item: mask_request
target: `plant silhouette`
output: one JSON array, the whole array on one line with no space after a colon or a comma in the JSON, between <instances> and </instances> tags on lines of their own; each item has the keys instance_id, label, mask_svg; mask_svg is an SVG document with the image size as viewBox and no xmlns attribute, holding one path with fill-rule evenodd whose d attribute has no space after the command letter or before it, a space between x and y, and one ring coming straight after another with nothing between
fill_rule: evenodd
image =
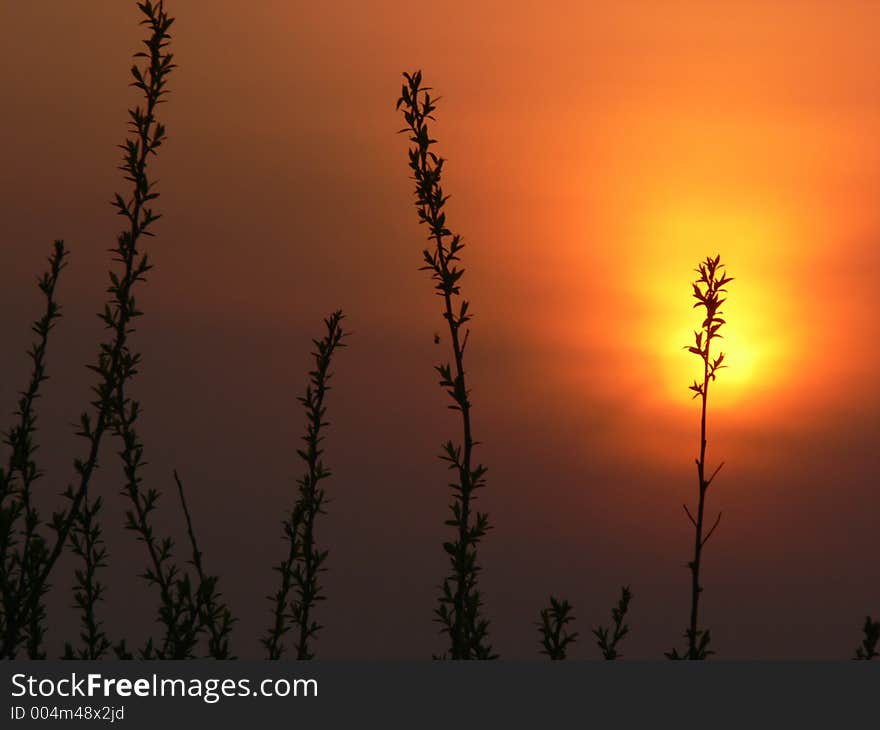
<instances>
[{"instance_id":1,"label":"plant silhouette","mask_svg":"<svg viewBox=\"0 0 880 730\"><path fill-rule=\"evenodd\" d=\"M115 194L111 204L123 221L113 249L101 318L103 329L95 360L88 366L94 383L76 427L78 455L59 510L48 519L37 508L43 471L37 461L38 409L49 370L50 339L63 313L56 294L70 254L63 240L54 241L46 270L38 279L42 310L32 325L33 341L28 350L30 376L16 401L11 427L3 437L9 456L0 468L0 658L47 658L48 593L66 548L75 559L71 591L79 622L78 635L63 642L66 659L185 659L200 656L234 660L232 640L237 623L201 550L183 479L172 471L186 541L179 545L166 535L158 513L161 491L147 482L145 448L139 431L143 409L132 390L142 362L134 338L142 312L136 299L153 268L145 244L156 232L158 192L152 168L167 138L159 114L175 64L170 48L172 24L163 1L136 2L147 37L129 72L140 101L129 110L128 133L121 147L124 191ZM450 353L434 370L455 414L458 435L443 443L441 457L451 474L451 500L445 525L452 534L442 545L448 570L440 586L434 616L447 645L439 658L458 660L495 660L481 588L482 571L478 551L491 525L487 514L476 509L477 491L486 486L486 468L476 459L472 404L465 364L472 314L462 291L464 242L447 224L447 195L442 187L445 159L438 155L431 133L437 102L419 71L405 73L397 110L403 113L418 219L428 233L420 270L429 271L434 293L442 299L443 334L432 332L435 346L449 339ZM314 344L305 392L297 399L306 413L304 444L296 452L304 468L282 523L282 559L275 567L278 588L269 597L271 613L260 641L268 659L314 660L322 627L319 606L324 601L328 551L319 530L329 500L325 486L332 473L323 460L328 426L327 400L338 350L346 346L345 315L338 309L323 320L324 330ZM710 386L725 366L725 354L716 350L725 323L721 313L730 278L718 255L699 262L693 293L702 322L687 350L701 360L703 376L688 387L700 402L700 448L696 460L698 486L696 506L682 505L695 533L690 561L690 614L684 633L685 647L665 653L669 659L703 660L716 653L700 613L704 550L722 518L706 519L708 491L725 463L712 470L707 461ZM101 578L110 561L103 520L108 494L98 494L94 481L101 454L111 440L122 465L119 492L125 503L124 535L131 533L147 552L142 576L156 600L155 618L143 643L109 635L101 611L110 588ZM554 661L567 660L578 637L572 603L551 595L536 624L542 654ZM630 633L632 591L623 585L609 623L591 629L604 661L622 659L621 644ZM873 660L880 656L880 622L867 615L854 659Z\"/></svg>"},{"instance_id":2,"label":"plant silhouette","mask_svg":"<svg viewBox=\"0 0 880 730\"><path fill-rule=\"evenodd\" d=\"M112 646L96 610L106 591L97 574L108 562L99 518L104 498L89 493L101 446L108 434L120 438L125 480L123 492L132 502L125 523L147 547L151 562L144 576L161 590L159 617L166 630L162 642L149 641L137 654L143 658L182 658L192 655L200 633L210 627L212 655L228 656L227 636L233 619L216 592L216 578L205 575L179 480L178 485L188 525L198 576L195 581L172 562L172 540L157 538L149 519L160 495L156 489L141 489L140 468L143 464L143 447L134 428L142 406L128 395L127 386L137 373L141 357L130 345L135 322L142 314L135 301L135 290L152 268L141 240L153 235L152 226L160 217L151 207L158 194L146 171L165 139L165 129L155 114L167 91L167 79L175 65L168 49L173 21L160 1L136 3L148 32L144 51L134 55L145 63L131 67L132 85L142 93L143 105L129 110L131 136L124 141L121 171L131 187L129 198L117 193L112 204L126 222L111 253L118 268L109 272L108 301L99 315L108 333L90 370L98 376L90 411L82 412L77 433L85 442L85 456L74 460L75 478L63 493L69 507L54 514L48 526L54 535L51 545L40 533L42 523L30 500L32 487L40 473L33 460L35 423L33 408L44 373L48 334L61 312L54 298L55 286L68 254L62 242L57 240L48 272L39 283L47 302L46 315L33 326L39 338L31 352L34 368L31 382L20 403L18 424L9 434L10 468L0 474L0 541L3 596L0 624L2 634L1 656L14 659L23 645L29 658L42 658L46 616L43 601L53 569L67 544L85 565L75 571L74 602L81 612L81 647L66 642L65 658L102 659ZM112 647L119 658L133 657L124 640ZM20 550L16 538L17 522L24 516L25 526Z\"/></svg>"},{"instance_id":3,"label":"plant silhouette","mask_svg":"<svg viewBox=\"0 0 880 730\"><path fill-rule=\"evenodd\" d=\"M459 660L495 658L488 637L489 622L483 616L483 600L478 586L479 566L476 548L490 527L487 514L472 509L476 491L485 485L486 468L480 464L473 466L473 452L476 442L472 433L470 393L466 383L464 357L470 331L464 327L470 321L469 302L461 297L461 280L466 270L458 265L464 245L460 236L448 229L444 207L448 198L440 184L445 160L430 150L437 141L430 137L428 121L434 121L435 99L430 98L430 87L422 86L422 72L403 73L405 80L396 107L402 110L407 127L401 131L410 134L409 166L413 173L419 223L427 225L432 248L423 250L424 270L430 271L436 293L443 298L443 317L446 321L452 346L453 364L445 363L436 367L440 386L445 389L452 401L450 408L461 414L461 443L445 442L441 458L457 476L452 484L453 498L450 508L453 517L445 522L455 530L455 538L443 544L450 561L451 575L443 581L436 615L449 639L448 658Z\"/></svg>"},{"instance_id":4,"label":"plant silhouette","mask_svg":"<svg viewBox=\"0 0 880 730\"><path fill-rule=\"evenodd\" d=\"M623 586L621 590L621 596L616 607L612 608L612 615L613 627L607 627L599 626L593 629L593 633L597 640L597 644L600 649L605 660L616 660L622 658L622 654L618 650L618 645L630 631L629 626L624 622L633 596L628 586Z\"/></svg>"},{"instance_id":5,"label":"plant silhouette","mask_svg":"<svg viewBox=\"0 0 880 730\"><path fill-rule=\"evenodd\" d=\"M574 621L573 608L567 600L560 600L550 595L550 607L543 608L540 613L540 620L537 624L541 637L540 641L542 648L541 653L546 655L552 660L563 660L567 658L567 651L570 644L574 643L578 636L577 632L569 633L566 628L568 624Z\"/></svg>"},{"instance_id":6,"label":"plant silhouette","mask_svg":"<svg viewBox=\"0 0 880 730\"><path fill-rule=\"evenodd\" d=\"M717 378L717 371L725 367L723 351L713 358L711 347L713 341L722 337L719 331L725 323L720 307L726 300L721 296L726 292L725 285L734 280L724 273L724 265L720 261L720 256L707 257L696 270L700 277L693 283L693 296L697 301L693 308L704 308L705 314L700 330L694 332L695 344L687 347L688 351L702 359L703 375L701 382L696 380L689 388L701 402L700 442L699 457L695 460L698 474L698 500L695 518L685 503L684 510L695 530L694 554L688 565L692 575L690 621L685 633L688 648L683 655L674 649L666 654L669 659L705 660L713 652L709 647L711 639L710 630L699 629L699 601L703 588L700 582L702 551L718 526L721 518L720 512L709 530L704 533L705 500L708 489L723 466L723 462L707 477L706 457L707 443L707 416L709 384Z\"/></svg>"},{"instance_id":7,"label":"plant silhouette","mask_svg":"<svg viewBox=\"0 0 880 730\"><path fill-rule=\"evenodd\" d=\"M131 136L120 146L124 151L121 169L132 188L128 200L116 193L112 204L126 221L112 254L122 269L121 275L110 270L109 301L100 317L114 339L101 347L98 365L91 368L104 379L95 391L99 399L92 404L99 413L94 430L87 414L82 415L80 435L99 444L104 429L108 428L124 442L122 454L128 485L127 493L138 506L140 502L138 468L143 449L134 430L134 423L140 413L140 404L127 396L126 385L137 373L140 355L131 350L130 337L134 332L134 321L143 313L137 309L133 292L136 284L145 281L150 267L147 254L140 249L141 238L152 235L152 225L160 216L153 213L152 203L158 196L149 178L147 169L150 156L155 156L165 137L165 128L156 118L157 107L166 93L167 77L173 69L172 54L167 52L173 20L167 16L161 3L154 5L146 3L139 6L145 17L141 24L149 26L150 36L144 43L148 50L134 55L146 59L143 69L134 64L131 69L132 85L142 93L144 105L129 110ZM82 479L80 492L70 494L77 508L71 510L73 517L70 534L73 553L83 560L85 567L75 571L74 602L82 610L83 647L77 652L68 644L65 656L92 659L101 658L111 645L96 615L97 604L103 597L105 588L98 578L98 571L106 566L107 552L103 542L100 515L104 500L99 496L92 500L89 491L90 479ZM145 524L140 524L140 539L145 538L155 565L156 546L151 532L144 532ZM163 584L163 600L168 589ZM128 520L133 526L134 518L129 515Z\"/></svg>"},{"instance_id":8,"label":"plant silhouette","mask_svg":"<svg viewBox=\"0 0 880 730\"><path fill-rule=\"evenodd\" d=\"M208 631L208 656L215 659L234 659L230 649L230 639L233 626L237 620L223 601L217 587L219 577L206 574L203 562L203 555L198 545L191 515L186 501L184 487L176 469L173 474L186 524L186 528L192 552L191 564L195 571L197 580L196 605L200 626Z\"/></svg>"},{"instance_id":9,"label":"plant silhouette","mask_svg":"<svg viewBox=\"0 0 880 730\"><path fill-rule=\"evenodd\" d=\"M864 637L862 643L857 649L854 658L858 660L872 660L880 656L880 651L878 651L878 645L880 645L880 621L874 621L871 616L867 616L863 626L863 631Z\"/></svg>"},{"instance_id":10,"label":"plant silhouette","mask_svg":"<svg viewBox=\"0 0 880 730\"><path fill-rule=\"evenodd\" d=\"M39 279L39 288L45 300L45 312L31 327L37 338L28 352L32 367L29 384L19 397L15 424L5 436L4 443L11 449L7 467L0 467L0 587L3 593L0 608L0 636L2 640L2 658L14 658L21 644L25 644L28 657L34 659L45 658L42 647L45 631L46 614L43 599L46 590L43 572L48 557L46 541L38 530L41 520L33 501L33 487L42 474L34 459L37 446L35 440L37 418L35 407L42 383L47 379L46 369L49 335L62 313L55 294L61 271L65 267L68 254L62 240L56 240L49 261L49 270ZM22 534L21 545L18 538L19 530ZM22 531L19 525L22 520L25 524Z\"/></svg>"},{"instance_id":11,"label":"plant silhouette","mask_svg":"<svg viewBox=\"0 0 880 730\"><path fill-rule=\"evenodd\" d=\"M149 563L143 577L158 590L160 598L158 617L165 634L159 646L150 641L141 653L148 656L184 658L190 655L195 644L199 610L194 601L188 574L180 579L180 570L173 559L171 538L158 538L150 521L161 494L155 487L144 490L142 474L144 447L137 430L137 423L142 411L141 404L129 395L127 386L136 374L141 357L130 347L131 322L141 315L131 291L137 282L143 282L151 267L146 253L139 249L140 239L153 235L152 225L160 216L152 211L152 203L159 195L148 176L148 160L157 153L165 138L165 126L155 118L158 107L167 93L168 76L174 67L172 54L166 50L171 40L168 31L173 23L161 4L141 6L150 35L144 43L148 50L135 56L146 59L143 69L132 65L133 86L142 93L144 106L129 110L131 135L122 146L124 179L132 185L129 199L117 193L113 202L118 214L125 219L125 228L119 236L115 253L123 268L122 277L110 274L112 303L102 316L107 328L117 331L116 373L111 373L113 386L108 396L113 432L122 442L121 456L125 481L121 492L130 502L125 525L147 549ZM86 492L83 513L89 515L88 496ZM88 425L84 424L83 432L88 434ZM86 549L87 574L89 553Z\"/></svg>"},{"instance_id":12,"label":"plant silhouette","mask_svg":"<svg viewBox=\"0 0 880 730\"><path fill-rule=\"evenodd\" d=\"M307 447L296 451L306 465L306 473L299 480L299 494L289 516L283 523L283 536L288 545L288 556L274 569L280 574L280 586L275 595L268 598L273 602L273 622L262 641L270 659L281 659L284 650L283 637L291 628L296 632L296 659L314 659L311 643L322 627L314 618L316 603L325 599L319 581L328 552L317 547L315 532L316 518L325 511L326 493L321 483L332 475L322 462L324 431L327 427L325 399L332 375L330 368L336 350L346 346L342 339L348 335L342 328L343 313L340 309L324 320L326 333L322 339L314 341L315 368L309 374L310 380L303 397L298 398L306 411L307 425L304 441Z\"/></svg>"}]
</instances>

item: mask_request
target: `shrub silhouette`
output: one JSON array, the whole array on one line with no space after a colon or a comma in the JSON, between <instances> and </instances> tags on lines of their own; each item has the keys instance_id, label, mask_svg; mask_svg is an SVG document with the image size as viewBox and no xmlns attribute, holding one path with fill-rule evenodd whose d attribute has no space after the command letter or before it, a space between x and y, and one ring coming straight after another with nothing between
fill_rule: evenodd
<instances>
[{"instance_id":1,"label":"shrub silhouette","mask_svg":"<svg viewBox=\"0 0 880 730\"><path fill-rule=\"evenodd\" d=\"M462 330L472 317L469 313L469 302L461 297L461 280L465 272L459 265L463 244L460 235L452 233L447 224L444 208L447 198L440 183L445 160L430 150L437 141L430 137L428 123L436 106L430 95L430 87L422 86L422 72L403 73L405 80L396 107L402 110L407 127L401 131L410 134L409 166L413 173L419 222L427 225L432 248L423 250L424 270L430 271L436 293L443 298L443 317L447 323L454 361L437 366L440 386L446 390L452 401L450 408L460 413L462 433L460 443L445 442L441 457L457 477L451 484L453 498L450 508L453 517L445 522L455 530L455 538L442 545L450 560L451 575L443 580L436 617L449 639L448 658L461 660L495 658L488 637L489 622L482 615L483 601L478 585L479 567L476 548L490 527L487 514L472 510L476 491L485 485L486 468L480 464L473 466L473 452L476 442L472 434L470 393L465 379L464 358L470 329Z\"/></svg>"},{"instance_id":2,"label":"shrub silhouette","mask_svg":"<svg viewBox=\"0 0 880 730\"><path fill-rule=\"evenodd\" d=\"M707 257L696 270L700 277L693 283L693 296L698 300L693 308L702 308L706 311L700 330L694 332L695 344L687 347L688 351L700 358L703 366L702 381L695 381L689 388L701 402L700 451L696 463L698 475L698 500L695 518L685 503L684 510L695 529L694 555L688 565L692 576L690 620L684 636L687 640L687 651L681 655L674 649L666 654L669 659L705 660L713 651L708 648L711 640L710 630L699 629L699 601L703 588L700 582L702 550L719 525L721 512L708 531L704 533L705 500L708 489L723 466L723 462L706 478L707 422L709 384L716 379L717 371L725 367L723 351L713 358L711 347L713 341L723 336L718 332L725 323L720 307L726 301L721 295L726 292L725 285L734 279L724 274L724 264L720 264L720 255L713 258Z\"/></svg>"},{"instance_id":3,"label":"shrub silhouette","mask_svg":"<svg viewBox=\"0 0 880 730\"><path fill-rule=\"evenodd\" d=\"M85 569L77 572L76 602L83 610L85 656L99 656L107 649L107 641L95 616L95 607L105 591L96 578L96 571L105 564L106 554L101 541L101 529L96 518L101 506L101 498L91 501L89 493L90 482L97 465L100 447L107 430L118 435L130 434L124 450L130 458L140 457L140 448L131 428L139 412L139 405L125 396L125 383L136 374L139 356L130 350L129 341L135 319L140 316L133 294L136 284L143 281L150 268L147 256L137 248L141 237L151 235L150 227L158 218L147 204L158 196L145 174L149 155L155 155L165 136L164 127L154 119L155 109L165 92L165 83L173 65L166 49L173 20L164 11L162 3L154 4L149 1L137 4L150 31L146 52L136 56L148 58L145 71L132 67L134 85L144 92L145 108L130 109L132 136L122 146L125 152L122 169L133 190L131 199L127 202L117 193L114 203L119 213L127 218L127 227L118 237L116 246L112 251L122 271L110 273L109 300L101 315L110 336L100 347L97 364L89 367L99 376L94 388L93 415L83 412L78 433L86 442L86 457L74 461L76 477L63 494L70 502L68 509L54 514L50 526L56 535L51 549L32 551L29 560L34 561L22 574L27 576L14 592L5 590L3 656L15 657L23 636L21 627L28 626L28 656L39 656L41 600L48 587L48 578L72 534L74 551L86 561ZM44 538L25 540L25 546L43 544ZM34 523L29 533L37 529Z\"/></svg>"},{"instance_id":4,"label":"shrub silhouette","mask_svg":"<svg viewBox=\"0 0 880 730\"><path fill-rule=\"evenodd\" d=\"M94 425L86 413L82 416L80 434L94 445L87 465L97 465L97 448L105 428L120 440L124 482L121 492L129 501L125 525L146 548L149 562L143 577L158 590L160 600L157 614L165 636L158 642L150 638L139 652L140 658L185 658L193 656L200 634L210 626L212 654L228 657L227 635L233 619L216 592L217 579L205 575L180 480L175 476L193 547L195 578L175 563L172 538L158 536L151 522L161 494L157 488L143 486L144 447L136 428L142 409L140 402L130 396L127 389L138 371L141 355L131 348L135 320L141 316L133 292L151 269L147 253L141 249L142 239L153 236L153 225L160 217L151 207L159 195L148 175L148 163L165 141L167 131L155 114L167 93L168 77L175 66L169 49L173 19L165 12L163 3L138 3L150 35L144 42L147 51L134 54L136 59L144 59L143 67L131 66L132 86L142 94L144 104L129 110L131 136L119 147L124 151L121 169L131 188L128 198L117 192L112 204L126 223L112 252L122 271L110 271L109 302L100 316L113 338L101 347L97 366L91 366L102 380L95 390L98 398L92 405L98 411ZM80 490L69 494L73 502L71 537L74 552L84 560L85 568L76 572L75 600L83 613L83 646L77 653L68 645L65 656L98 659L111 645L95 617L95 607L105 591L96 576L98 569L105 566L107 554L102 544L99 517L102 499L90 500L88 478L82 478ZM118 657L127 658L133 655L122 641L114 648ZM225 630L215 622L226 622Z\"/></svg>"},{"instance_id":5,"label":"shrub silhouette","mask_svg":"<svg viewBox=\"0 0 880 730\"><path fill-rule=\"evenodd\" d=\"M165 141L165 127L156 118L157 108L167 93L167 79L174 67L172 54L168 50L172 21L162 2L137 2L147 30L146 51L135 54L144 64L131 66L132 85L141 92L144 103L129 110L131 136L122 145L124 178L132 187L128 198L117 192L112 203L126 224L111 252L117 268L109 271L108 301L100 315L108 334L91 369L97 376L91 410L82 413L77 434L85 441L85 456L74 460L75 478L63 493L69 507L54 514L48 526L55 537L50 546L39 530L45 526L31 503L31 489L40 473L33 460L35 423L33 408L40 384L45 378L45 355L49 331L61 312L54 300L54 288L68 252L57 240L48 272L39 283L47 301L46 315L33 326L39 338L31 352L34 368L30 384L19 405L18 420L7 441L12 450L8 469L0 473L0 579L3 589L0 655L13 659L24 645L29 658L42 658L46 616L43 601L54 568L67 543L85 566L75 571L74 602L81 612L81 647L66 643L65 658L103 658L112 646L96 613L106 589L97 576L108 560L99 519L103 497L90 495L91 480L98 465L100 448L108 434L120 439L125 481L123 492L131 501L126 524L147 547L151 563L144 576L160 590L159 618L166 631L161 643L150 640L137 654L143 658L181 658L193 655L196 642L206 627L210 632L209 650L212 656L228 656L228 636L232 620L216 589L216 578L205 575L179 478L177 483L193 549L196 579L173 564L171 539L157 537L149 520L160 496L157 489L142 490L143 446L134 427L142 406L127 394L127 386L137 373L141 356L130 345L136 320L143 314L136 305L135 290L152 268L141 241L153 234L153 225L160 217L151 207L158 194L147 174L148 163ZM114 648L117 657L130 658L133 654L122 640ZM21 547L15 535L21 518L25 523Z\"/></svg>"},{"instance_id":6,"label":"shrub silhouette","mask_svg":"<svg viewBox=\"0 0 880 730\"><path fill-rule=\"evenodd\" d=\"M174 560L172 539L158 537L150 521L161 494L157 488L143 489L144 446L137 431L137 422L142 411L141 404L127 393L127 386L137 372L141 355L132 351L128 342L131 321L140 316L131 291L135 283L143 281L151 267L146 253L139 250L140 238L152 235L151 225L160 217L149 206L159 196L148 177L147 163L151 155L155 155L165 138L165 127L156 118L157 108L167 93L166 84L174 65L167 47L170 41L168 30L173 23L160 3L155 7L147 3L140 6L147 17L143 22L150 28L150 36L144 43L148 50L135 56L146 59L144 68L132 67L133 86L143 94L144 106L129 110L131 135L121 147L124 153L121 169L132 188L128 199L117 193L113 202L118 214L124 218L126 227L118 237L117 258L124 265L121 279L110 273L112 305L102 316L106 326L119 332L118 372L109 396L113 432L122 442L121 456L125 481L122 493L130 502L125 525L147 549L149 563L143 577L159 592L158 618L164 629L164 637L158 644L150 640L141 652L144 657L185 658L192 655L201 625L201 597L196 597L189 575L182 572ZM83 516L91 521L87 492L84 496ZM90 551L84 550L89 576Z\"/></svg>"},{"instance_id":7,"label":"shrub silhouette","mask_svg":"<svg viewBox=\"0 0 880 730\"><path fill-rule=\"evenodd\" d=\"M540 620L537 624L540 633L541 653L546 655L552 660L563 660L567 658L568 646L574 642L578 636L577 632L569 633L565 627L574 621L573 606L566 600L561 600L551 596L549 606L540 611ZM629 632L629 627L624 621L633 595L628 587L622 587L621 598L612 610L613 627L598 626L592 629L593 634L605 660L614 660L622 658L622 654L617 650L617 646Z\"/></svg>"}]
</instances>

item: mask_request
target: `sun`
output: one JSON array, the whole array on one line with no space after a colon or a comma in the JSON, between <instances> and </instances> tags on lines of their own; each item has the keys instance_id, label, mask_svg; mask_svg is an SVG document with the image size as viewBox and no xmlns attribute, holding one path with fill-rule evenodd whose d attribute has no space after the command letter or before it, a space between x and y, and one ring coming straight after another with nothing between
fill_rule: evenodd
<instances>
[{"instance_id":1,"label":"sun","mask_svg":"<svg viewBox=\"0 0 880 730\"><path fill-rule=\"evenodd\" d=\"M688 205L659 211L647 220L645 233L653 243L643 243L647 265L637 271L631 288L638 293L640 317L636 342L644 360L658 380L655 398L686 407L694 394L687 387L702 376L702 360L687 350L701 324L701 309L695 309L691 283L696 277L695 266L707 256L720 255L727 274L735 279L727 285L727 297L721 309L725 323L720 331L722 338L713 341L713 356L725 352L724 365L711 385L714 409L736 407L749 400L750 406L765 402L769 394L785 386L786 374L792 371L800 347L784 276L779 276L778 254L786 247L781 226L755 212L722 210Z\"/></svg>"},{"instance_id":2,"label":"sun","mask_svg":"<svg viewBox=\"0 0 880 730\"><path fill-rule=\"evenodd\" d=\"M774 340L767 324L760 315L760 297L750 296L750 292L736 292L734 281L721 311L725 322L718 339L713 340L711 355L713 359L723 352L724 363L711 387L716 407L737 405L751 395L757 395L770 383L772 370L781 360L778 340ZM662 397L681 404L687 403L693 394L686 389L689 384L702 378L702 360L685 349L693 343L694 332L700 329L700 311L692 309L686 313L678 312L656 322L654 332L666 331L664 335L647 337L645 345L649 356L656 361L662 384ZM740 302L731 301L740 293Z\"/></svg>"}]
</instances>

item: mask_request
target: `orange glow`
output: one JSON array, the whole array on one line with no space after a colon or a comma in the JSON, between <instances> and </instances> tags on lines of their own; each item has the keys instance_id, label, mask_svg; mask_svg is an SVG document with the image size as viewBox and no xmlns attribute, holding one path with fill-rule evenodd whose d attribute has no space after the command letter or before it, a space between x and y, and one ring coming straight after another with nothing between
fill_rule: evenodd
<instances>
[{"instance_id":1,"label":"orange glow","mask_svg":"<svg viewBox=\"0 0 880 730\"><path fill-rule=\"evenodd\" d=\"M743 401L760 402L766 394L797 386L788 375L804 349L803 334L790 324L792 293L784 277L775 277L776 267L766 267L767 253L787 246L785 227L749 210L730 212L687 202L681 207L644 216L644 249L650 263L633 286L642 298L635 340L651 371L659 375L657 390L650 396L679 405L688 405L692 395L685 387L702 373L699 361L683 347L692 344L694 330L700 326L700 311L693 309L689 288L694 265L705 256L721 252L729 274L733 276L723 308L725 323L718 349L724 352L727 367L721 370L712 388L713 407L722 408L741 405Z\"/></svg>"},{"instance_id":2,"label":"orange glow","mask_svg":"<svg viewBox=\"0 0 880 730\"><path fill-rule=\"evenodd\" d=\"M877 357L874 323L862 297L878 264L876 214L864 202L863 184L876 186L880 161L878 145L864 136L865 126L880 119L876 105L856 106L836 116L824 108L802 109L760 97L748 76L730 75L728 89L741 97L726 116L713 106L700 107L697 93L671 99L672 109L652 99L632 108L614 105L602 130L602 146L582 153L583 169L589 169L589 196L597 201L569 220L558 235L587 244L562 248L568 261L559 265L567 286L580 287L584 301L567 300L580 315L583 340L582 363L603 355L604 367L591 363L580 376L574 358L564 376L578 387L609 395L609 407L636 409L631 423L642 424L638 445L660 441L650 453L668 453L677 447L667 434L674 424L688 423L695 409L688 386L701 372L700 361L685 350L701 320L690 293L696 264L708 255L720 254L734 280L729 287L722 341L727 366L711 386L711 408L721 423L782 424L799 417L815 422L844 412L855 379L869 402L877 396L875 385L863 377ZM547 326L557 341L565 341L566 331L551 321ZM565 180L573 187L584 184L574 172Z\"/></svg>"},{"instance_id":3,"label":"orange glow","mask_svg":"<svg viewBox=\"0 0 880 730\"><path fill-rule=\"evenodd\" d=\"M536 646L523 632L535 620L538 596L563 590L586 621L626 580L655 630L636 626L633 656L659 658L683 627L687 522L680 505L694 497L701 408L687 388L702 368L686 349L701 321L690 291L697 264L719 254L731 277L721 342L728 366L710 387L708 461L726 463L710 499L726 516L712 545L707 608L720 657L839 658L855 644L858 617L880 609L877 543L880 400L880 334L876 303L880 264L880 0L690 0L354 2L171 0L176 69L160 116L170 135L155 164L161 219L147 249L155 269L136 297L146 313L134 338L145 364L132 393L142 400L151 484L166 489L173 468L187 474L210 554L251 637L265 625L263 561L241 557L277 555L277 515L289 508L310 343L326 314L342 306L354 333L332 383L326 460L334 474L327 537L332 561L328 607L329 658L436 652L425 603L438 578L436 538L448 501L436 448L458 429L432 367L451 357L440 301L421 266L426 229L418 225L398 99L403 72L420 68L440 99L431 133L443 158L449 226L464 239L462 292L473 316L466 360L479 458L489 469L483 508L498 527L486 542L487 604L501 649ZM27 370L28 321L40 310L35 280L52 239L64 237L73 252L59 291L65 314L50 345L47 396L40 404L39 462L52 484L71 475L72 430L94 379L81 365L95 360L109 254L121 220L107 203L122 184L117 168L132 90L128 70L141 37L133 2L0 2L4 80L0 254L0 413L13 414ZM128 538L111 547L111 568L142 563L140 548ZM149 602L111 590L108 618ZM115 492L119 472L110 452L101 479ZM173 503L158 511L172 535L181 528ZM349 611L366 594L375 610Z\"/></svg>"}]
</instances>

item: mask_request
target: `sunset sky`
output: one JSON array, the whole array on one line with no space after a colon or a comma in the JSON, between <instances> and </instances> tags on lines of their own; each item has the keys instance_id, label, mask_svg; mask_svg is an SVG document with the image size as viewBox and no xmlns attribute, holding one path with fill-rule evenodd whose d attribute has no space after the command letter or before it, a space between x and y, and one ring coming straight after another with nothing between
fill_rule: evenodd
<instances>
[{"instance_id":1,"label":"sunset sky","mask_svg":"<svg viewBox=\"0 0 880 730\"><path fill-rule=\"evenodd\" d=\"M449 357L438 301L420 264L425 230L417 224L400 115L394 110L403 71L420 68L441 99L433 132L446 165L449 224L466 239L464 289L474 312L468 366L480 460L490 468L480 502L495 526L480 552L492 639L504 658L536 658L538 612L551 592L573 602L582 638L571 655L595 659L588 628L607 617L620 585L629 583L635 595L625 656L657 659L680 640L688 617L691 530L681 504L694 501L700 413L688 390L699 361L685 350L700 322L690 294L695 265L718 253L734 278L726 307L726 361L710 401L709 462L727 462L708 495L708 514L725 513L704 557L703 617L723 658L847 658L855 650L865 613L879 613L880 340L875 301L880 267L880 69L877 56L878 3L865 1L784 1L321 3L166 2L175 18L171 94L161 111L170 138L155 166L163 216L148 247L156 267L137 299L145 311L136 340L145 357L138 385L151 483L173 494L172 467L185 477L207 560L241 621L234 649L256 656L282 551L280 523L302 468L294 452L305 424L296 396L304 389L310 343L329 311L342 306L353 335L336 363L327 452L333 499L317 539L331 551L318 653L322 658L428 657L443 646L431 618L445 563L447 475L436 455L442 441L459 433L432 368ZM3 129L0 145L0 412L10 413L28 372L24 354L40 301L34 283L54 238L65 238L73 255L60 287L65 313L49 353L50 380L41 404L43 491L61 492L82 449L71 426L88 400L107 266L119 221L107 201L123 187L116 166L125 130L130 58L142 35L134 3L88 1L73 3L0 3ZM154 598L135 577L146 557L122 525L118 458L108 446L99 483L108 496L108 627L111 633L152 615ZM69 604L72 562L55 575L57 605ZM162 509L164 528L182 537L178 506L169 498ZM73 632L77 618L72 609L51 638Z\"/></svg>"}]
</instances>

